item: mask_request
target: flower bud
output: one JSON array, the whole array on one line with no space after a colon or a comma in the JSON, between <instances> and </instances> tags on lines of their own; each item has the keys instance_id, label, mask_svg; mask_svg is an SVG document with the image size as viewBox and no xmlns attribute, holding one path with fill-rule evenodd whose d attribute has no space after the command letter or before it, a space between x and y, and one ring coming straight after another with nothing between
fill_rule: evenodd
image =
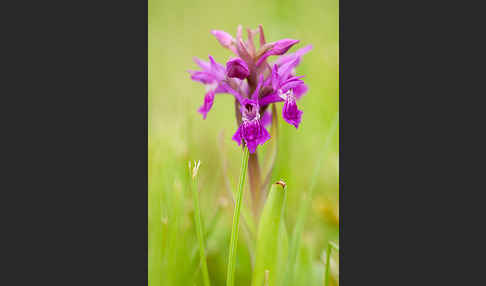
<instances>
[{"instance_id":1,"label":"flower bud","mask_svg":"<svg viewBox=\"0 0 486 286\"><path fill-rule=\"evenodd\" d=\"M273 47L270 51L272 55L282 55L286 53L291 47L299 42L299 40L287 39L283 39L278 41L277 41Z\"/></svg>"},{"instance_id":2,"label":"flower bud","mask_svg":"<svg viewBox=\"0 0 486 286\"><path fill-rule=\"evenodd\" d=\"M242 80L248 77L249 75L249 70L248 66L242 59L238 58L234 58L230 60L229 60L226 65L226 69L228 77L237 78L241 79Z\"/></svg>"},{"instance_id":3,"label":"flower bud","mask_svg":"<svg viewBox=\"0 0 486 286\"><path fill-rule=\"evenodd\" d=\"M212 30L211 32L217 39L222 46L227 48L229 49L232 45L234 40L232 36L229 34L223 31L219 30Z\"/></svg>"},{"instance_id":4,"label":"flower bud","mask_svg":"<svg viewBox=\"0 0 486 286\"><path fill-rule=\"evenodd\" d=\"M258 67L268 56L275 55L282 55L286 53L291 47L299 42L299 40L287 39L283 39L273 43L272 47L265 52L259 59L256 64Z\"/></svg>"}]
</instances>

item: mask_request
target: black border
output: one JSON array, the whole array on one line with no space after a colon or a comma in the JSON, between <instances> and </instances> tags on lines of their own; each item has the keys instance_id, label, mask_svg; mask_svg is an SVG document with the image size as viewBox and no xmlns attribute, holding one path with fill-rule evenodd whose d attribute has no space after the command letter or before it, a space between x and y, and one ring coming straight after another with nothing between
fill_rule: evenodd
<instances>
[{"instance_id":1,"label":"black border","mask_svg":"<svg viewBox=\"0 0 486 286\"><path fill-rule=\"evenodd\" d=\"M3 244L8 249L1 254L10 264L5 276L11 275L15 284L28 285L31 278L38 283L53 285L148 285L148 223L147 219L148 161L148 96L147 92L148 32L148 1L138 1L103 1L18 3L19 7L4 10L10 15L9 33L5 33L2 41L9 50L5 54L9 61L2 64L8 74L3 87L7 87L2 105L7 112L2 112L8 127L2 129L2 150L6 151L1 162L5 165L0 188L6 197L2 199L4 215L12 224L2 226L2 236L8 240Z\"/></svg>"}]
</instances>

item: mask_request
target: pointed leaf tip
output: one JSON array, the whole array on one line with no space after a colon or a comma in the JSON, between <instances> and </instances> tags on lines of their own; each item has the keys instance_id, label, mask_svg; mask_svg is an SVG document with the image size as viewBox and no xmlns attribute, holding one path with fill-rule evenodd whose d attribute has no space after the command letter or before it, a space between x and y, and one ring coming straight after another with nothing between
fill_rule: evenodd
<instances>
[{"instance_id":1,"label":"pointed leaf tip","mask_svg":"<svg viewBox=\"0 0 486 286\"><path fill-rule=\"evenodd\" d=\"M282 189L286 189L286 183L282 180L277 181L275 184L280 185L284 188Z\"/></svg>"}]
</instances>

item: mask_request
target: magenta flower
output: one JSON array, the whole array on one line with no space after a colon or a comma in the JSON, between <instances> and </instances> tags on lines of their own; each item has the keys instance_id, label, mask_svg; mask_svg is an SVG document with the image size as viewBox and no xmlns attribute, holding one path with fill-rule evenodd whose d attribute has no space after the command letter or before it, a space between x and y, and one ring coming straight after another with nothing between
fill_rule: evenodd
<instances>
[{"instance_id":1,"label":"magenta flower","mask_svg":"<svg viewBox=\"0 0 486 286\"><path fill-rule=\"evenodd\" d=\"M260 116L258 103L252 100L247 100L245 105L241 106L242 118L242 123L237 130L234 135L232 139L238 143L238 145L241 145L243 139L248 147L250 153L255 153L257 145L263 145L269 138L270 140L270 135L263 125L263 123L260 119Z\"/></svg>"},{"instance_id":2,"label":"magenta flower","mask_svg":"<svg viewBox=\"0 0 486 286\"><path fill-rule=\"evenodd\" d=\"M305 92L307 88L302 80L298 77L292 76L287 65L294 63L289 61L289 64L283 65L279 72L279 70L276 64L272 70L271 83L273 91L269 94L260 100L260 104L267 104L275 102L283 101L285 102L282 110L282 115L285 121L297 128L299 126L303 112L297 108L296 101L296 97L293 91L296 90L300 93Z\"/></svg>"},{"instance_id":3,"label":"magenta flower","mask_svg":"<svg viewBox=\"0 0 486 286\"><path fill-rule=\"evenodd\" d=\"M263 83L263 74L259 80L258 85L252 95L250 99L244 98L240 105L240 109L242 116L242 123L233 136L233 140L237 142L239 146L243 138L248 148L250 153L255 153L257 145L263 145L269 138L270 140L270 135L264 126L262 121L260 119L260 107L258 103L258 96L260 92L261 87Z\"/></svg>"},{"instance_id":4,"label":"magenta flower","mask_svg":"<svg viewBox=\"0 0 486 286\"><path fill-rule=\"evenodd\" d=\"M303 113L302 111L297 109L296 101L295 97L292 92L291 90L290 92L284 95L285 102L283 107L282 114L284 120L290 124L294 125L297 129L301 121L301 117Z\"/></svg>"},{"instance_id":5,"label":"magenta flower","mask_svg":"<svg viewBox=\"0 0 486 286\"><path fill-rule=\"evenodd\" d=\"M247 40L243 40L243 32L240 24L237 30L236 39L224 31L216 30L211 31L221 45L233 52L235 56L227 62L225 66L218 63L209 55L209 63L196 58L195 62L202 69L198 71L189 71L192 80L200 82L206 86L206 92L203 105L198 110L205 119L213 104L215 94L222 93L232 94L235 98L237 109L236 115L238 127L232 139L240 145L244 142L251 153L255 153L258 145L262 145L271 137L265 126L271 124L271 115L268 106L273 103L283 102L282 116L286 122L298 128L301 122L303 111L298 109L296 101L302 97L308 90L300 76L295 76L295 69L299 64L303 55L313 49L310 45L300 49L293 53L286 54L290 48L300 41L286 38L275 42L267 43L261 25L258 30L247 29ZM272 63L266 62L270 56L280 56ZM259 49L254 42L254 38L259 34Z\"/></svg>"}]
</instances>

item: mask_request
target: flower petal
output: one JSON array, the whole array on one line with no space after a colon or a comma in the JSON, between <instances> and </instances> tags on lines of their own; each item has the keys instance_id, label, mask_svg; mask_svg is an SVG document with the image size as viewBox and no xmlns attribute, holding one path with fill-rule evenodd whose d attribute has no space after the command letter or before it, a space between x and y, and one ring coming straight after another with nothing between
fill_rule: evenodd
<instances>
[{"instance_id":1,"label":"flower petal","mask_svg":"<svg viewBox=\"0 0 486 286\"><path fill-rule=\"evenodd\" d=\"M263 107L267 105L272 103L284 101L278 94L277 90L276 92L273 92L260 99L259 100L258 102L261 107Z\"/></svg>"},{"instance_id":2,"label":"flower petal","mask_svg":"<svg viewBox=\"0 0 486 286\"><path fill-rule=\"evenodd\" d=\"M242 140L240 133L241 133L241 125L240 125L235 133L232 138L232 140L236 141L240 147Z\"/></svg>"},{"instance_id":3,"label":"flower petal","mask_svg":"<svg viewBox=\"0 0 486 286\"><path fill-rule=\"evenodd\" d=\"M210 84L217 80L211 73L203 71L190 71L192 70L188 71L191 75L191 79L195 81L198 81L204 84Z\"/></svg>"},{"instance_id":4,"label":"flower petal","mask_svg":"<svg viewBox=\"0 0 486 286\"><path fill-rule=\"evenodd\" d=\"M295 58L287 62L279 67L279 74L282 79L286 79L290 77L293 70L299 63L300 59L299 57L295 57Z\"/></svg>"},{"instance_id":5,"label":"flower petal","mask_svg":"<svg viewBox=\"0 0 486 286\"><path fill-rule=\"evenodd\" d=\"M288 53L290 54L283 55L273 62L273 64L277 64L279 67L290 61L295 60L293 59L298 58L297 65L301 62L300 61L301 57L310 51L313 47L312 45L308 45L308 46L302 48L293 53Z\"/></svg>"},{"instance_id":6,"label":"flower petal","mask_svg":"<svg viewBox=\"0 0 486 286\"><path fill-rule=\"evenodd\" d=\"M301 77L292 77L282 82L280 88L282 93L284 93L291 89L296 88L304 83L303 81L299 79Z\"/></svg>"},{"instance_id":7,"label":"flower petal","mask_svg":"<svg viewBox=\"0 0 486 286\"><path fill-rule=\"evenodd\" d=\"M211 68L210 63L196 57L193 58L193 59L196 64L204 71L209 71Z\"/></svg>"},{"instance_id":8,"label":"flower petal","mask_svg":"<svg viewBox=\"0 0 486 286\"><path fill-rule=\"evenodd\" d=\"M293 88L293 91L294 95L298 101L308 90L308 88L306 84L301 84Z\"/></svg>"},{"instance_id":9,"label":"flower petal","mask_svg":"<svg viewBox=\"0 0 486 286\"><path fill-rule=\"evenodd\" d=\"M219 80L223 80L225 77L225 69L221 64L217 63L211 55L209 55L211 70L215 76L217 76Z\"/></svg>"},{"instance_id":10,"label":"flower petal","mask_svg":"<svg viewBox=\"0 0 486 286\"><path fill-rule=\"evenodd\" d=\"M207 114L210 110L213 104L214 99L214 95L215 95L214 91L211 90L207 92L204 98L204 102L202 106L198 109L198 112L202 114L204 120L205 119L206 119Z\"/></svg>"},{"instance_id":11,"label":"flower petal","mask_svg":"<svg viewBox=\"0 0 486 286\"><path fill-rule=\"evenodd\" d=\"M244 99L236 90L235 90L228 85L225 81L221 81L220 84L221 88L225 90L225 92L232 94L238 101L242 106Z\"/></svg>"}]
</instances>

